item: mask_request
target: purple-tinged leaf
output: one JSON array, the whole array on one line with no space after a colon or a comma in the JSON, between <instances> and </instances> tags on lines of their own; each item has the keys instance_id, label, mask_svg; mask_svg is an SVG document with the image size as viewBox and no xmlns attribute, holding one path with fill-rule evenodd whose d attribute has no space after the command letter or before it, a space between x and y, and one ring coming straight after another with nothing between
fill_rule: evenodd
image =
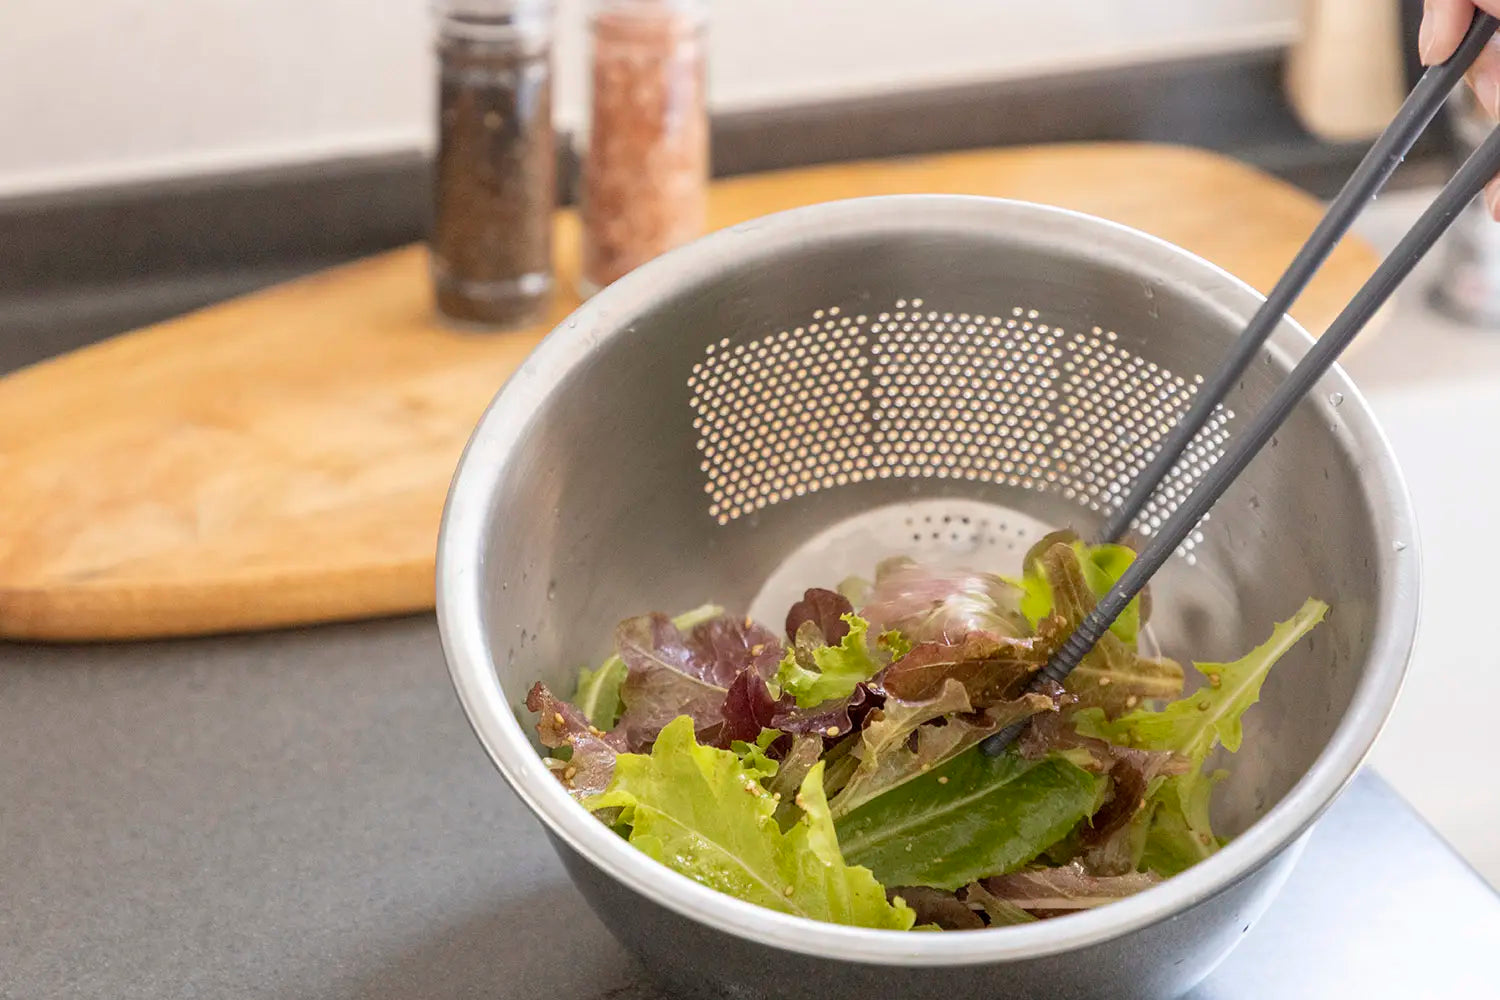
<instances>
[{"instance_id":1,"label":"purple-tinged leaf","mask_svg":"<svg viewBox=\"0 0 1500 1000\"><path fill-rule=\"evenodd\" d=\"M774 676L784 651L779 638L767 628L747 619L736 619L725 616L699 624L688 634L687 645L696 663L703 666L705 676L726 687L744 670L753 669L766 681Z\"/></svg>"},{"instance_id":2,"label":"purple-tinged leaf","mask_svg":"<svg viewBox=\"0 0 1500 1000\"><path fill-rule=\"evenodd\" d=\"M825 702L809 710L797 709L791 699L785 697L778 705L778 710L769 726L792 734L816 734L832 740L860 729L868 715L885 704L885 695L877 688L862 682L857 685L850 696L836 701Z\"/></svg>"},{"instance_id":3,"label":"purple-tinged leaf","mask_svg":"<svg viewBox=\"0 0 1500 1000\"><path fill-rule=\"evenodd\" d=\"M898 558L885 561L877 569L876 580L860 612L875 633L897 630L914 643L956 640L969 632L980 631L1001 635L1020 636L1029 633L1029 625L1019 611L1020 588L998 576L917 564L910 559Z\"/></svg>"},{"instance_id":4,"label":"purple-tinged leaf","mask_svg":"<svg viewBox=\"0 0 1500 1000\"><path fill-rule=\"evenodd\" d=\"M1041 639L1004 637L981 632L972 632L952 642L925 642L914 647L880 676L881 685L889 694L907 701L923 701L935 697L949 680L960 682L975 709L1017 697L1023 692L1032 676L1045 664L1049 649Z\"/></svg>"},{"instance_id":5,"label":"purple-tinged leaf","mask_svg":"<svg viewBox=\"0 0 1500 1000\"><path fill-rule=\"evenodd\" d=\"M1139 873L1102 877L1090 875L1079 865L1071 864L1061 867L1020 871L981 880L983 887L996 898L1009 902L1031 913L1054 915L1093 908L1131 896L1159 884L1162 879L1150 873Z\"/></svg>"},{"instance_id":6,"label":"purple-tinged leaf","mask_svg":"<svg viewBox=\"0 0 1500 1000\"><path fill-rule=\"evenodd\" d=\"M915 912L917 925L934 925L944 930L979 930L987 926L974 910L956 894L923 886L910 886L886 889L888 899L894 900L899 899Z\"/></svg>"},{"instance_id":7,"label":"purple-tinged leaf","mask_svg":"<svg viewBox=\"0 0 1500 1000\"><path fill-rule=\"evenodd\" d=\"M730 685L747 669L764 678L774 673L783 651L773 632L753 623L722 616L700 624L685 636L665 615L653 614L622 621L616 632L616 648L628 671L619 693L625 708L617 726L633 752L649 747L663 727L680 715L692 717L698 741L706 745L728 747L724 709Z\"/></svg>"},{"instance_id":8,"label":"purple-tinged leaf","mask_svg":"<svg viewBox=\"0 0 1500 1000\"><path fill-rule=\"evenodd\" d=\"M800 627L805 623L811 623L817 628L821 636L823 645L837 646L849 632L849 625L841 616L854 614L854 609L848 598L838 592L820 588L812 588L805 591L803 598L790 608L786 621L786 634L790 642L797 638Z\"/></svg>"},{"instance_id":9,"label":"purple-tinged leaf","mask_svg":"<svg viewBox=\"0 0 1500 1000\"><path fill-rule=\"evenodd\" d=\"M554 749L571 747L571 757L565 762L550 757L547 764L571 794L580 798L601 792L607 787L612 776L617 755L625 750L625 742L620 734L602 732L590 724L582 711L570 703L557 698L539 681L529 692L526 701L527 709L538 715L537 731L543 746Z\"/></svg>"},{"instance_id":10,"label":"purple-tinged leaf","mask_svg":"<svg viewBox=\"0 0 1500 1000\"><path fill-rule=\"evenodd\" d=\"M724 725L719 739L726 746L737 739L752 744L763 730L781 728L772 724L779 708L778 702L771 695L765 679L755 669L746 669L739 674L727 690L721 709Z\"/></svg>"},{"instance_id":11,"label":"purple-tinged leaf","mask_svg":"<svg viewBox=\"0 0 1500 1000\"><path fill-rule=\"evenodd\" d=\"M1140 815L1157 778L1186 773L1191 765L1187 757L1167 751L1152 751L1119 746L1098 738L1080 734L1073 719L1056 714L1036 716L1020 738L1018 750L1026 759L1039 760L1058 752L1089 770L1108 775L1112 779L1110 797L1079 832L1078 847L1082 848L1088 869L1099 876L1121 874L1134 869L1144 846L1144 824L1150 817Z\"/></svg>"}]
</instances>

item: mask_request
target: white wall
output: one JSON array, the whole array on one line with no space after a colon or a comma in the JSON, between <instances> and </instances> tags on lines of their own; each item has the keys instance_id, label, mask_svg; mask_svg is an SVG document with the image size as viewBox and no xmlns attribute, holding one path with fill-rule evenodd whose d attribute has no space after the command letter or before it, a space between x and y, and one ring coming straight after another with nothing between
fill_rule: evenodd
<instances>
[{"instance_id":1,"label":"white wall","mask_svg":"<svg viewBox=\"0 0 1500 1000\"><path fill-rule=\"evenodd\" d=\"M429 145L432 78L428 0L0 0L0 195ZM891 89L1284 42L1294 34L1299 0L713 0L712 88L716 107L737 108ZM580 0L559 0L559 116L564 125L579 119L581 85Z\"/></svg>"}]
</instances>

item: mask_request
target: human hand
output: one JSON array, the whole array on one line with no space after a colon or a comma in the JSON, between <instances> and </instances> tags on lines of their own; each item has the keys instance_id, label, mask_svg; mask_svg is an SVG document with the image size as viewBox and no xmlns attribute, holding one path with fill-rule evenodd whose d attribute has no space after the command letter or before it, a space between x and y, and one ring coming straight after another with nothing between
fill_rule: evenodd
<instances>
[{"instance_id":1,"label":"human hand","mask_svg":"<svg viewBox=\"0 0 1500 1000\"><path fill-rule=\"evenodd\" d=\"M1477 8L1500 17L1500 0L1424 0L1424 14L1419 33L1419 53L1423 65L1430 66L1443 62L1453 55L1470 26ZM1491 117L1500 122L1500 45L1492 39L1466 74L1466 80L1480 104ZM1492 217L1500 221L1500 177L1485 188L1485 204Z\"/></svg>"}]
</instances>

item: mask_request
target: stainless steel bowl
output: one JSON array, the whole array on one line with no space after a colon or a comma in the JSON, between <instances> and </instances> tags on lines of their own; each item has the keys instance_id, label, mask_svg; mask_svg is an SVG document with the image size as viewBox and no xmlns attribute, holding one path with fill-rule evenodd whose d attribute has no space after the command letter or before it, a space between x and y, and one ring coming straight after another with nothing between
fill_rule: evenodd
<instances>
[{"instance_id":1,"label":"stainless steel bowl","mask_svg":"<svg viewBox=\"0 0 1500 1000\"><path fill-rule=\"evenodd\" d=\"M439 622L455 687L477 734L504 777L542 822L572 877L607 925L656 974L684 995L781 998L1160 997L1178 994L1208 974L1263 912L1295 863L1305 833L1360 765L1397 697L1417 621L1417 559L1411 506L1390 450L1355 387L1335 369L1158 579L1155 636L1169 654L1210 659L1240 655L1311 594L1332 603L1331 617L1273 672L1215 808L1216 825L1236 839L1208 861L1142 895L1076 916L978 933L900 934L813 923L724 897L647 859L576 805L541 763L521 700L534 679L569 691L577 668L604 656L614 621L649 608L675 612L710 600L738 609L775 609L793 588L832 581L896 552L1010 571L1035 534L1056 524L1093 525L1261 300L1250 288L1206 262L1149 236L1081 214L1021 203L953 196L898 196L830 203L775 215L717 233L648 264L589 300L538 347L486 411L459 465L444 517L437 576ZM1166 498L1137 524L1147 534L1234 433L1237 413L1259 405L1311 340L1288 320L1199 443Z\"/></svg>"}]
</instances>

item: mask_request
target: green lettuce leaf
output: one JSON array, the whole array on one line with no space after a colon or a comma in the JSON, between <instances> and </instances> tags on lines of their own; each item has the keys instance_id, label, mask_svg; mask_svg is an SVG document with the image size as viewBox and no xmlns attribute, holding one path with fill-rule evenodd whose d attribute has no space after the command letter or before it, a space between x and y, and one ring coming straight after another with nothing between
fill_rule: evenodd
<instances>
[{"instance_id":1,"label":"green lettuce leaf","mask_svg":"<svg viewBox=\"0 0 1500 1000\"><path fill-rule=\"evenodd\" d=\"M1099 707L1112 717L1134 709L1145 702L1177 697L1182 692L1183 672L1181 665L1166 659L1152 659L1139 656L1134 648L1133 637L1129 644L1113 631L1106 633L1069 676L1064 686L1068 692L1077 696L1079 708ZM1042 630L1045 634L1055 627L1059 635L1066 635L1076 628L1095 606L1097 599L1086 578L1083 562L1074 544L1057 543L1048 548L1034 563L1044 575L1050 589L1053 617L1043 622Z\"/></svg>"},{"instance_id":2,"label":"green lettuce leaf","mask_svg":"<svg viewBox=\"0 0 1500 1000\"><path fill-rule=\"evenodd\" d=\"M987 916L991 927L1015 925L1034 922L1039 919L1011 901L996 896L987 890L983 883L976 882L965 889L962 894L967 905L976 906Z\"/></svg>"},{"instance_id":3,"label":"green lettuce leaf","mask_svg":"<svg viewBox=\"0 0 1500 1000\"><path fill-rule=\"evenodd\" d=\"M920 701L907 701L890 696L876 717L873 713L850 752L854 769L830 804L835 819L843 817L871 800L947 762L1005 726L1038 713L1055 710L1055 703L1044 695L1033 693L994 706L975 716L962 682L949 678L932 698ZM935 720L947 718L943 725L927 725Z\"/></svg>"},{"instance_id":4,"label":"green lettuce leaf","mask_svg":"<svg viewBox=\"0 0 1500 1000\"><path fill-rule=\"evenodd\" d=\"M1235 662L1194 664L1207 682L1192 694L1155 711L1136 711L1119 719L1114 728L1125 733L1134 747L1174 751L1201 765L1217 743L1235 753L1243 742L1243 713L1258 701L1263 684L1272 666L1297 642L1323 620L1329 607L1323 602L1310 598L1292 618L1276 626L1270 639Z\"/></svg>"},{"instance_id":5,"label":"green lettuce leaf","mask_svg":"<svg viewBox=\"0 0 1500 1000\"><path fill-rule=\"evenodd\" d=\"M763 729L754 743L735 741L731 743L730 750L740 758L742 765L748 773L752 774L764 784L764 779L773 778L781 768L779 762L768 755L769 747L783 734L777 729Z\"/></svg>"},{"instance_id":6,"label":"green lettuce leaf","mask_svg":"<svg viewBox=\"0 0 1500 1000\"><path fill-rule=\"evenodd\" d=\"M619 692L627 674L626 666L619 654L609 656L597 669L582 668L572 701L584 714L590 723L603 730L613 729L624 709ZM724 615L724 608L714 605L704 605L672 618L673 623L679 630L688 631L702 623Z\"/></svg>"},{"instance_id":7,"label":"green lettuce leaf","mask_svg":"<svg viewBox=\"0 0 1500 1000\"><path fill-rule=\"evenodd\" d=\"M1209 803L1213 785L1225 772L1203 773L1203 766L1217 745L1236 753L1243 742L1243 714L1259 700L1261 689L1272 666L1296 643L1324 619L1329 607L1323 602L1310 598L1291 619L1277 625L1269 639L1236 662L1195 664L1206 681L1197 691L1156 711L1137 710L1111 722L1098 712L1078 713L1079 729L1119 744L1151 750L1169 750L1190 760L1189 773L1167 778L1152 797L1156 805L1142 863L1164 875L1174 874L1218 850L1219 844L1209 825Z\"/></svg>"},{"instance_id":8,"label":"green lettuce leaf","mask_svg":"<svg viewBox=\"0 0 1500 1000\"><path fill-rule=\"evenodd\" d=\"M916 915L902 903L887 901L885 890L867 868L845 864L821 784L822 763L813 766L796 797L804 815L784 834L774 819L775 802L759 783L759 771L748 770L736 754L697 744L691 718L683 716L668 724L658 735L650 755L622 754L616 760L614 778L606 792L584 803L593 810L619 809L618 825L628 826L630 843L655 860L715 890L770 909L831 923L899 930L911 929Z\"/></svg>"},{"instance_id":9,"label":"green lettuce leaf","mask_svg":"<svg viewBox=\"0 0 1500 1000\"><path fill-rule=\"evenodd\" d=\"M984 877L1006 873L1031 861L1090 814L1097 800L1101 780L1064 760L1054 759L1032 763L1012 754L991 758L975 748L875 799L841 819L836 827L848 861L869 867L884 884L925 886L952 891Z\"/></svg>"},{"instance_id":10,"label":"green lettuce leaf","mask_svg":"<svg viewBox=\"0 0 1500 1000\"><path fill-rule=\"evenodd\" d=\"M792 738L792 744L785 756L779 763L777 773L764 784L778 803L775 815L780 828L787 831L798 818L801 813L793 801L796 793L813 767L818 764L823 752L823 740L820 736L808 734L795 734ZM828 772L825 768L824 776L825 786Z\"/></svg>"},{"instance_id":11,"label":"green lettuce leaf","mask_svg":"<svg viewBox=\"0 0 1500 1000\"><path fill-rule=\"evenodd\" d=\"M1167 877L1180 873L1215 853L1223 844L1211 830L1209 813L1212 788L1228 774L1222 768L1206 776L1192 775L1171 779L1171 788L1166 785L1153 797L1150 821L1141 846L1139 862L1141 867Z\"/></svg>"},{"instance_id":12,"label":"green lettuce leaf","mask_svg":"<svg viewBox=\"0 0 1500 1000\"><path fill-rule=\"evenodd\" d=\"M1096 600L1103 597L1116 583L1136 557L1136 553L1127 546L1110 543L1091 545L1079 540L1073 532L1062 531L1050 534L1041 540L1026 556L1023 579L1016 581L1022 592L1020 610L1034 628L1055 612L1056 604L1053 585L1042 557L1056 544L1068 545L1075 554L1085 582ZM1111 632L1134 651L1142 622L1143 598L1137 595L1112 625Z\"/></svg>"},{"instance_id":13,"label":"green lettuce leaf","mask_svg":"<svg viewBox=\"0 0 1500 1000\"><path fill-rule=\"evenodd\" d=\"M775 679L781 693L792 695L798 708L808 709L829 701L849 697L860 682L868 680L881 670L885 664L867 642L869 623L856 615L848 614L841 617L850 628L837 646L817 645L806 641L803 632L799 633L779 668ZM822 633L814 627L813 631L821 638Z\"/></svg>"}]
</instances>

